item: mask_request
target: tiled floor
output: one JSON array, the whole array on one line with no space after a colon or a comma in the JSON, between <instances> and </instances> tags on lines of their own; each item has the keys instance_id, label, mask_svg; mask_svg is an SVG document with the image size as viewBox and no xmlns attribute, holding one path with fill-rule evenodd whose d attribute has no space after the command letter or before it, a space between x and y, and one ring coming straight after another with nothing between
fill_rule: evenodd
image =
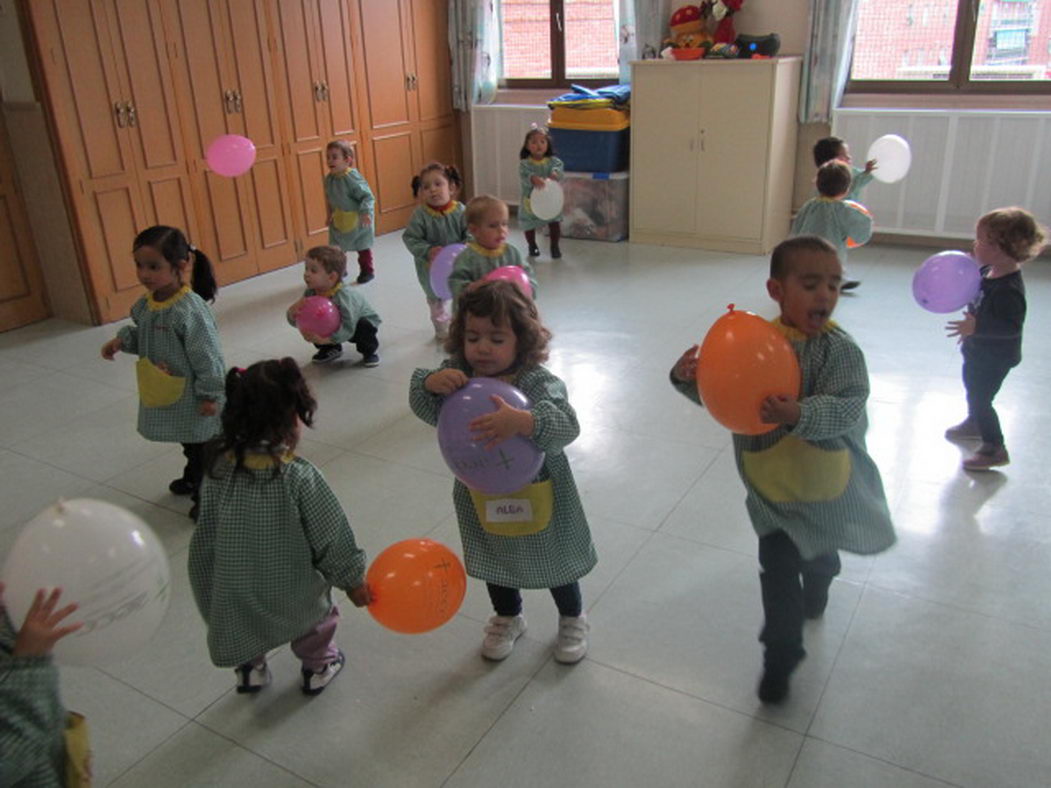
<instances>
[{"instance_id":1,"label":"tiled floor","mask_svg":"<svg viewBox=\"0 0 1051 788\"><path fill-rule=\"evenodd\" d=\"M1026 269L1030 309L1023 365L1011 374L998 401L1014 462L1001 473L967 475L959 469L960 451L940 435L964 414L957 350L941 329L945 319L915 307L908 287L913 269L931 251L878 245L852 253L851 272L864 280L860 291L841 299L837 317L867 353L872 380L869 444L882 470L899 532L899 544L879 557L846 556L825 620L806 626L808 657L794 680L792 700L782 709L762 709L753 694L761 663L756 635L761 619L755 548L725 431L669 388L666 371L730 302L772 316L762 258L653 247L566 241L563 261L539 260L540 307L555 335L552 369L566 380L584 432L569 450L601 560L583 586L593 625L591 654L575 668L555 664L549 654L557 616L546 593L528 592L529 632L506 663L489 665L477 655L489 600L474 580L459 616L437 632L420 636L393 635L347 604L340 639L350 658L344 674L316 700L298 693L298 668L286 647L273 660L275 684L255 698L235 695L232 672L212 668L185 572L191 524L165 486L181 467L179 447L145 442L136 435L133 359L106 364L97 353L115 327L88 328L52 321L0 335L0 556L8 549L23 522L60 496L94 496L132 508L154 526L171 556L175 592L163 629L144 652L100 669L63 669L64 697L93 724L98 785L132 786L748 786L835 787L1034 786L1051 784L1051 681L1051 474L1043 438L1051 434L1049 329L1051 265L1041 260ZM379 368L363 369L352 351L341 365L307 369L320 401L319 420L301 452L324 469L370 555L402 537L429 535L459 549L449 479L431 430L409 413L406 388L411 370L440 362L413 269L397 234L377 241L378 278L366 290L383 317ZM298 266L223 289L216 306L228 365L289 353L305 363L311 351L284 322L283 311L302 288Z\"/></svg>"}]
</instances>

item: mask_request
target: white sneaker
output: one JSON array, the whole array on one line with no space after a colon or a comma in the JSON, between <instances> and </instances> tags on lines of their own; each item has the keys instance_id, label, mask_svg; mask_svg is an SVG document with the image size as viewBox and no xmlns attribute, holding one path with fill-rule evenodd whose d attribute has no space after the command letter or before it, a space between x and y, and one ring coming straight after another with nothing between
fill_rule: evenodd
<instances>
[{"instance_id":1,"label":"white sneaker","mask_svg":"<svg viewBox=\"0 0 1051 788\"><path fill-rule=\"evenodd\" d=\"M483 641L481 653L484 658L495 661L503 660L512 652L515 642L527 629L526 621L522 613L512 617L495 615L491 617L488 624L485 628L486 635Z\"/></svg>"},{"instance_id":2,"label":"white sneaker","mask_svg":"<svg viewBox=\"0 0 1051 788\"><path fill-rule=\"evenodd\" d=\"M585 613L577 617L560 616L558 636L554 654L555 660L560 663L573 664L580 661L586 655L588 648L588 641L587 636L590 628Z\"/></svg>"},{"instance_id":3,"label":"white sneaker","mask_svg":"<svg viewBox=\"0 0 1051 788\"><path fill-rule=\"evenodd\" d=\"M257 692L271 683L271 674L265 661L262 665L257 666L250 663L244 664L235 668L235 673L237 677L237 683L236 692L241 694Z\"/></svg>"},{"instance_id":4,"label":"white sneaker","mask_svg":"<svg viewBox=\"0 0 1051 788\"><path fill-rule=\"evenodd\" d=\"M335 659L326 665L322 671L315 672L306 668L301 669L302 679L302 693L313 696L320 694L342 669L345 663L345 656L341 650Z\"/></svg>"}]
</instances>

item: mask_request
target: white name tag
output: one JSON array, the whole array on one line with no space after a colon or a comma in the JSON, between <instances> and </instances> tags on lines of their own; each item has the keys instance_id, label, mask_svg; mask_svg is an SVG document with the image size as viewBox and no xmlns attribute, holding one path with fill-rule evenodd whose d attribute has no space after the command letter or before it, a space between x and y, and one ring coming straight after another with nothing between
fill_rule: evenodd
<instances>
[{"instance_id":1,"label":"white name tag","mask_svg":"<svg viewBox=\"0 0 1051 788\"><path fill-rule=\"evenodd\" d=\"M490 522L528 522L533 520L533 514L531 502L527 499L498 499L486 501L486 519Z\"/></svg>"}]
</instances>

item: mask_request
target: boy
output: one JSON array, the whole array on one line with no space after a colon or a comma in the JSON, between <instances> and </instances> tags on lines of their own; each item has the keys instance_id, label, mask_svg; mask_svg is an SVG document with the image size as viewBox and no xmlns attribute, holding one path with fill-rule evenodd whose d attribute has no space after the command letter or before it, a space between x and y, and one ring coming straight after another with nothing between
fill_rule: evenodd
<instances>
[{"instance_id":1,"label":"boy","mask_svg":"<svg viewBox=\"0 0 1051 788\"><path fill-rule=\"evenodd\" d=\"M838 137L830 136L820 140L814 145L813 152L815 166L819 168L828 161L839 160L851 167L852 177L851 187L845 199L860 201L862 189L873 179L872 171L877 168L877 160L874 159L867 161L864 168L852 167L852 160L847 143Z\"/></svg>"},{"instance_id":2,"label":"boy","mask_svg":"<svg viewBox=\"0 0 1051 788\"><path fill-rule=\"evenodd\" d=\"M465 218L469 235L473 240L469 241L466 249L457 256L448 280L449 287L455 303L463 289L495 269L506 266L518 266L526 271L535 298L537 283L531 265L523 259L517 248L507 244L509 214L507 205L497 198L489 195L481 195L470 200L466 207Z\"/></svg>"},{"instance_id":3,"label":"boy","mask_svg":"<svg viewBox=\"0 0 1051 788\"><path fill-rule=\"evenodd\" d=\"M846 260L848 238L859 245L868 241L872 234L872 220L870 216L845 203L851 184L851 173L848 165L838 160L832 160L819 167L816 180L819 195L807 201L796 215L791 228L791 235L817 235L832 243L839 255L842 263ZM852 290L861 283L857 280L844 280L841 285L841 290Z\"/></svg>"},{"instance_id":4,"label":"boy","mask_svg":"<svg viewBox=\"0 0 1051 788\"><path fill-rule=\"evenodd\" d=\"M340 248L345 252L357 251L359 274L356 280L357 284L364 284L375 278L371 247L374 242L373 214L374 208L374 197L367 181L354 167L355 158L352 146L344 140L334 140L326 146L326 161L329 171L323 181L329 215L329 244Z\"/></svg>"},{"instance_id":5,"label":"boy","mask_svg":"<svg viewBox=\"0 0 1051 788\"><path fill-rule=\"evenodd\" d=\"M788 696L790 675L804 656L803 621L823 615L832 579L840 571L839 548L866 555L887 549L895 539L879 471L867 453L864 438L867 425L865 405L870 388L863 355L850 336L829 319L838 300L843 269L833 246L817 236L801 236L781 242L772 253L768 293L780 305L781 315L773 324L787 337L799 357L803 381L801 399L772 395L761 404L761 420L778 427L762 435L732 435L737 465L747 492L746 505L759 541L760 579L765 622L759 638L765 647L764 672L757 690L762 703L781 703ZM699 404L695 381L698 346L686 351L670 372L674 388Z\"/></svg>"},{"instance_id":6,"label":"boy","mask_svg":"<svg viewBox=\"0 0 1051 788\"><path fill-rule=\"evenodd\" d=\"M307 251L305 262L304 280L307 286L303 297L288 308L286 318L293 327L296 323L296 316L307 297L317 295L330 298L339 311L342 324L331 336L323 337L303 331L304 339L315 344L319 351L311 359L314 363L325 364L342 356L341 344L346 341L353 342L363 357L363 366L376 367L380 360L377 352L379 345L377 334L381 319L359 289L344 287L341 281L346 271L346 254L335 246L318 246Z\"/></svg>"}]
</instances>

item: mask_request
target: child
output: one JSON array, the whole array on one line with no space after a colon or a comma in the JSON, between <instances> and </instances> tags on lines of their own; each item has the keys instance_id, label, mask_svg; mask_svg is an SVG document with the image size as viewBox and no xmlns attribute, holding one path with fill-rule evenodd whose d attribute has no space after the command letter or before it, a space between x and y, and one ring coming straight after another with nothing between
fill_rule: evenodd
<instances>
[{"instance_id":1,"label":"child","mask_svg":"<svg viewBox=\"0 0 1051 788\"><path fill-rule=\"evenodd\" d=\"M823 615L831 582L840 569L838 549L869 555L888 548L895 539L880 476L864 445L867 422L864 406L870 389L864 357L850 336L829 319L839 298L842 268L833 245L816 236L802 236L781 242L772 253L768 293L780 304L781 316L773 325L788 338L799 357L803 387L799 401L789 396L769 396L759 409L763 421L778 427L762 435L732 435L737 466L747 492L747 509L759 539L760 578L765 621L760 640L765 644L764 673L757 692L762 703L781 703L788 695L790 674L805 655L802 635L804 618L814 619ZM698 346L685 352L671 371L673 386L699 404L695 380Z\"/></svg>"},{"instance_id":2,"label":"child","mask_svg":"<svg viewBox=\"0 0 1051 788\"><path fill-rule=\"evenodd\" d=\"M16 632L2 603L3 585L0 582L0 786L63 786L67 784L67 750L64 733L69 722L59 695L59 674L50 654L57 641L80 628L82 623L62 624L78 607L74 603L57 609L62 589L38 590L22 625Z\"/></svg>"},{"instance_id":3,"label":"child","mask_svg":"<svg viewBox=\"0 0 1051 788\"><path fill-rule=\"evenodd\" d=\"M375 277L371 248L374 242L373 212L374 208L374 197L367 181L354 167L355 158L352 146L344 140L335 140L326 145L326 161L330 172L324 177L324 187L329 215L329 244L338 247L345 252L357 251L359 270L356 283L365 284Z\"/></svg>"},{"instance_id":4,"label":"child","mask_svg":"<svg viewBox=\"0 0 1051 788\"><path fill-rule=\"evenodd\" d=\"M791 235L817 235L829 241L836 248L842 263L846 262L848 237L858 244L866 243L872 236L872 218L844 203L850 189L851 175L849 166L842 161L832 160L819 167L816 180L819 195L807 201L797 214L792 224ZM861 283L857 280L844 280L841 285L841 290L852 290Z\"/></svg>"},{"instance_id":5,"label":"child","mask_svg":"<svg viewBox=\"0 0 1051 788\"><path fill-rule=\"evenodd\" d=\"M851 166L852 179L850 188L845 199L856 201L860 201L863 188L873 179L872 173L877 167L877 159L867 161L864 168L852 167L852 160L847 143L838 137L830 136L819 140L814 144L813 153L815 166L819 168L828 161L837 160Z\"/></svg>"},{"instance_id":6,"label":"child","mask_svg":"<svg viewBox=\"0 0 1051 788\"><path fill-rule=\"evenodd\" d=\"M132 246L138 279L149 292L131 307L132 325L120 329L117 336L102 347L102 357L112 361L119 350L140 356L136 367L140 400L137 431L148 440L181 442L186 463L182 476L168 485L174 495L190 495L194 503L189 516L196 520L198 491L203 471L203 444L218 434L224 363L214 318L206 301L214 301L217 288L210 260L203 252L191 246L180 229L157 225L139 233ZM191 286L183 283L183 276L192 266Z\"/></svg>"},{"instance_id":7,"label":"child","mask_svg":"<svg viewBox=\"0 0 1051 788\"><path fill-rule=\"evenodd\" d=\"M981 291L961 320L948 322L949 336L960 336L963 358L963 379L967 396L968 416L964 421L948 429L945 436L950 439L980 438L982 442L976 453L962 463L965 469L979 471L1009 464L1009 457L993 401L1010 369L1020 363L1023 324L1026 312L1025 290L1021 272L1022 264L1037 255L1042 249L1046 235L1031 213L1021 208L1009 207L992 211L979 218L973 250L975 258L982 267Z\"/></svg>"},{"instance_id":8,"label":"child","mask_svg":"<svg viewBox=\"0 0 1051 788\"><path fill-rule=\"evenodd\" d=\"M447 302L436 295L430 284L430 266L438 252L446 245L466 242L467 234L464 205L454 199L462 185L462 179L456 168L431 161L412 181L413 195L422 197L424 202L415 209L403 234L403 241L413 255L418 279L427 299L436 338L442 341L447 337L450 317Z\"/></svg>"},{"instance_id":9,"label":"child","mask_svg":"<svg viewBox=\"0 0 1051 788\"><path fill-rule=\"evenodd\" d=\"M535 304L510 281L485 282L463 294L445 348L452 355L436 370L416 369L410 383L410 405L418 417L436 426L443 397L463 387L471 376L497 377L519 388L533 403L532 411L514 409L498 397L493 397L497 409L470 424L479 439L489 441L489 448L516 434L531 438L545 454L544 464L534 482L517 493L504 496L487 496L473 492L457 479L453 493L468 575L485 580L495 612L486 628L481 655L490 660L504 660L526 628L519 588L549 588L561 617L554 659L571 665L586 655L588 627L578 582L598 561L564 447L580 434L574 409L568 401L564 383L540 364L546 359L550 332L542 326ZM535 514L515 523L489 521L487 501L524 499L524 509ZM508 535L508 525L514 525L514 535Z\"/></svg>"},{"instance_id":10,"label":"child","mask_svg":"<svg viewBox=\"0 0 1051 788\"><path fill-rule=\"evenodd\" d=\"M468 203L465 214L468 231L474 240L467 243L467 248L457 256L448 280L454 301L458 300L463 289L472 283L482 279L491 271L504 266L518 266L526 271L535 297L537 285L531 265L522 259L519 250L507 243L509 213L506 203L491 195L481 195L474 198Z\"/></svg>"},{"instance_id":11,"label":"child","mask_svg":"<svg viewBox=\"0 0 1051 788\"><path fill-rule=\"evenodd\" d=\"M208 647L215 666L235 667L238 693L255 693L271 682L266 652L289 641L293 652L302 662L302 692L318 695L341 670L346 659L333 640L340 612L332 600L331 587L343 589L356 607L367 605L371 599L364 578L366 556L358 546L343 510L318 468L293 454L303 425L312 425L316 404L294 359L258 361L246 370L231 369L226 378L227 403L222 415L222 437L218 440L202 490L200 520L189 547L189 575L196 603L208 629Z\"/></svg>"},{"instance_id":12,"label":"child","mask_svg":"<svg viewBox=\"0 0 1051 788\"><path fill-rule=\"evenodd\" d=\"M540 252L536 242L536 229L547 223L549 229L551 258L556 259L562 258L559 245L562 214L550 220L543 220L534 215L530 208L530 196L535 189L542 189L548 180L563 180L564 164L559 158L555 157L553 143L547 130L540 128L533 128L526 136L520 154L519 174L521 187L521 200L519 205L518 220L520 227L524 230L528 245L528 253L530 257L538 257Z\"/></svg>"},{"instance_id":13,"label":"child","mask_svg":"<svg viewBox=\"0 0 1051 788\"><path fill-rule=\"evenodd\" d=\"M324 337L306 331L301 332L306 340L314 343L319 351L311 358L314 363L325 364L342 356L342 343L346 341L353 342L363 357L363 366L376 367L380 361L378 354L378 329L381 319L360 290L344 287L342 279L346 271L346 257L343 251L333 246L317 246L307 251L305 261L304 280L307 286L303 297L290 306L286 314L288 322L296 326L296 317L307 297L318 295L329 298L339 310L341 320L340 327L331 335Z\"/></svg>"}]
</instances>

